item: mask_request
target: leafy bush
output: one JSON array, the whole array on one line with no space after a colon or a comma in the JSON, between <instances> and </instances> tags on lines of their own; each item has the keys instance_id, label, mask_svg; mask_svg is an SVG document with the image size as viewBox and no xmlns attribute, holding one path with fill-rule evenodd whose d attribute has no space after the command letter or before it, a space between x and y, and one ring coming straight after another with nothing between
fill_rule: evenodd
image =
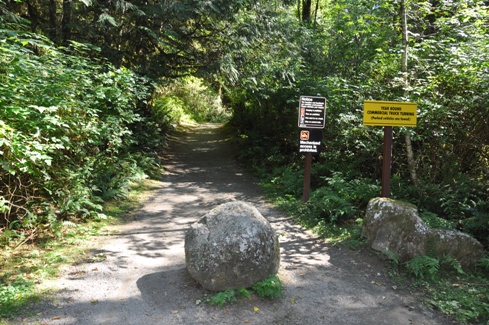
<instances>
[{"instance_id":1,"label":"leafy bush","mask_svg":"<svg viewBox=\"0 0 489 325\"><path fill-rule=\"evenodd\" d=\"M282 294L283 288L282 284L279 278L275 275L271 275L271 276L264 280L256 283L252 287L253 291L257 293L261 298L275 299L276 298L282 298Z\"/></svg>"},{"instance_id":2,"label":"leafy bush","mask_svg":"<svg viewBox=\"0 0 489 325\"><path fill-rule=\"evenodd\" d=\"M87 53L94 54L98 50L88 45L73 42L70 48L58 48L45 38L37 34L11 30L0 30L0 106L0 152L3 156L0 160L1 226L13 230L35 228L41 225L50 225L53 230L60 221L69 218L104 217L101 213L101 199L125 197L130 182L136 180L135 175L141 175L156 163L151 156L162 142L166 120L157 123L151 120L151 108L147 103L153 89L149 81L124 68L116 68L100 59L86 57Z\"/></svg>"}]
</instances>

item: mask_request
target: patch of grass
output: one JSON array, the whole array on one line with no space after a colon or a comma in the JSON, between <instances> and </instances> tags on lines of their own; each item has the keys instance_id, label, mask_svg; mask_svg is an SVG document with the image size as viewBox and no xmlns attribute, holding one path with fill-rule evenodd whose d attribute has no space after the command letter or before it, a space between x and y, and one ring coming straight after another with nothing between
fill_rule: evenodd
<instances>
[{"instance_id":1,"label":"patch of grass","mask_svg":"<svg viewBox=\"0 0 489 325\"><path fill-rule=\"evenodd\" d=\"M458 320L464 323L481 324L489 324L489 282L487 278L471 276L448 280L439 280L435 282L426 284L425 285L430 295L427 302L440 310L446 314L452 315Z\"/></svg>"},{"instance_id":2,"label":"patch of grass","mask_svg":"<svg viewBox=\"0 0 489 325\"><path fill-rule=\"evenodd\" d=\"M40 237L33 241L19 246L13 241L10 246L4 246L0 252L0 258L2 262L2 268L0 272L0 318L9 318L18 314L29 304L45 293L39 286L44 280L55 278L61 265L74 262L82 257L87 250L84 244L96 235L100 234L103 228L110 220L92 221L81 224L72 224L61 228L61 237Z\"/></svg>"},{"instance_id":3,"label":"patch of grass","mask_svg":"<svg viewBox=\"0 0 489 325\"><path fill-rule=\"evenodd\" d=\"M35 301L40 297L34 293L34 285L33 281L22 276L18 276L9 283L0 283L0 318L8 318L20 313L22 311L22 307L29 303Z\"/></svg>"},{"instance_id":4,"label":"patch of grass","mask_svg":"<svg viewBox=\"0 0 489 325\"><path fill-rule=\"evenodd\" d=\"M391 270L388 274L397 281L402 282L412 290L422 293L426 303L446 314L451 315L461 322L467 324L489 324L489 279L487 275L489 270L488 258L483 258L475 269L463 270L458 261L448 256L439 259L426 256L419 256L402 264L394 258L391 264Z\"/></svg>"}]
</instances>

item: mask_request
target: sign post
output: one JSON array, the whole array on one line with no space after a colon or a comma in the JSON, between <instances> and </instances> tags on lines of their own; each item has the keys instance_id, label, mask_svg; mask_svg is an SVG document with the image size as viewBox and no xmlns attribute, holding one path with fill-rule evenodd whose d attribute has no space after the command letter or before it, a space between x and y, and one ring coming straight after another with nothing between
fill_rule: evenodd
<instances>
[{"instance_id":1,"label":"sign post","mask_svg":"<svg viewBox=\"0 0 489 325\"><path fill-rule=\"evenodd\" d=\"M321 153L320 152L322 137L322 130L325 125L325 121L326 99L322 97L308 96L300 96L299 108L298 125L301 129L299 139L300 139L299 152L305 154L305 169L303 191L303 201L305 202L309 201L312 163L312 155Z\"/></svg>"},{"instance_id":2,"label":"sign post","mask_svg":"<svg viewBox=\"0 0 489 325\"><path fill-rule=\"evenodd\" d=\"M393 134L392 126L403 126L412 127L416 126L417 120L417 104L408 102L374 101L364 100L363 124L367 126L384 126L384 143L383 152L382 175L382 186L381 197L386 197L387 199L390 195L391 173L392 152Z\"/></svg>"}]
</instances>

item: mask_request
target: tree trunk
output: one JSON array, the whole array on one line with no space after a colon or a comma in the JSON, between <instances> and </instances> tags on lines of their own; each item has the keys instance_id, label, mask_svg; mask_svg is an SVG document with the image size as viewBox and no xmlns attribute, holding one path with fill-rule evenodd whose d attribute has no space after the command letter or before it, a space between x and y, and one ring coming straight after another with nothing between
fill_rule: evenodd
<instances>
[{"instance_id":1,"label":"tree trunk","mask_svg":"<svg viewBox=\"0 0 489 325\"><path fill-rule=\"evenodd\" d=\"M50 39L54 41L56 40L57 32L57 20L56 13L57 9L56 0L49 0L49 19L50 23L49 32Z\"/></svg>"},{"instance_id":2,"label":"tree trunk","mask_svg":"<svg viewBox=\"0 0 489 325\"><path fill-rule=\"evenodd\" d=\"M31 22L31 31L34 33L36 33L40 17L39 13L36 7L36 3L33 1L27 1L27 11L29 18Z\"/></svg>"},{"instance_id":3,"label":"tree trunk","mask_svg":"<svg viewBox=\"0 0 489 325\"><path fill-rule=\"evenodd\" d=\"M312 0L303 0L302 17L302 21L311 21L311 14Z\"/></svg>"},{"instance_id":4,"label":"tree trunk","mask_svg":"<svg viewBox=\"0 0 489 325\"><path fill-rule=\"evenodd\" d=\"M63 0L62 8L63 14L61 22L61 24L62 40L64 45L67 45L68 41L71 37L71 32L72 10L72 0Z\"/></svg>"},{"instance_id":5,"label":"tree trunk","mask_svg":"<svg viewBox=\"0 0 489 325\"><path fill-rule=\"evenodd\" d=\"M301 0L297 0L297 15L299 21L301 18Z\"/></svg>"},{"instance_id":6,"label":"tree trunk","mask_svg":"<svg viewBox=\"0 0 489 325\"><path fill-rule=\"evenodd\" d=\"M407 16L406 4L405 0L401 0L401 7L402 33L402 54L401 71L403 74L405 85L406 88L408 84L407 74L408 52L408 39ZM414 185L418 185L419 183L417 175L415 162L411 139L409 131L407 131L405 135L406 152L408 164L408 168L410 172L411 180Z\"/></svg>"},{"instance_id":7,"label":"tree trunk","mask_svg":"<svg viewBox=\"0 0 489 325\"><path fill-rule=\"evenodd\" d=\"M318 24L317 23L317 18L319 7L319 0L317 0L316 3L315 12L314 21L314 25Z\"/></svg>"}]
</instances>

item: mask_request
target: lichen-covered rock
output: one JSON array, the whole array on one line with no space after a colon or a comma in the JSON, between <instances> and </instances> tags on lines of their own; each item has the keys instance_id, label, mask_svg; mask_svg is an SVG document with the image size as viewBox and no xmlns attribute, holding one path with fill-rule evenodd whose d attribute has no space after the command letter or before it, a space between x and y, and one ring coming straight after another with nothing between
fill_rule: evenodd
<instances>
[{"instance_id":1,"label":"lichen-covered rock","mask_svg":"<svg viewBox=\"0 0 489 325\"><path fill-rule=\"evenodd\" d=\"M362 236L366 237L369 243L373 249L384 252L387 250L396 254L396 258L400 261L406 261L417 255L423 254L426 250L426 242L429 231L428 227L419 217L415 206L407 203L384 198L377 198L371 200L368 205L362 231Z\"/></svg>"},{"instance_id":2,"label":"lichen-covered rock","mask_svg":"<svg viewBox=\"0 0 489 325\"><path fill-rule=\"evenodd\" d=\"M191 276L205 288L212 291L222 291L233 289L251 287L254 283L266 279L269 275L274 274L278 271L280 259L280 252L278 238L268 221L260 214L256 208L244 202L237 201L221 205L212 210L191 226L185 237L185 255L187 268Z\"/></svg>"},{"instance_id":3,"label":"lichen-covered rock","mask_svg":"<svg viewBox=\"0 0 489 325\"><path fill-rule=\"evenodd\" d=\"M472 237L465 233L459 231L455 231L435 229L431 229L430 233L427 240L428 249L430 249L436 257L450 256L458 260L463 267L467 267L474 266L482 258L484 253L482 244Z\"/></svg>"},{"instance_id":4,"label":"lichen-covered rock","mask_svg":"<svg viewBox=\"0 0 489 325\"><path fill-rule=\"evenodd\" d=\"M362 236L366 238L371 247L377 251L393 253L399 262L405 262L419 255L427 255L440 258L447 255L457 259L465 267L474 265L483 255L483 247L478 241L466 234L456 231L433 229L426 225L419 216L417 209L414 205L386 198L374 198L369 202L363 224Z\"/></svg>"}]
</instances>

